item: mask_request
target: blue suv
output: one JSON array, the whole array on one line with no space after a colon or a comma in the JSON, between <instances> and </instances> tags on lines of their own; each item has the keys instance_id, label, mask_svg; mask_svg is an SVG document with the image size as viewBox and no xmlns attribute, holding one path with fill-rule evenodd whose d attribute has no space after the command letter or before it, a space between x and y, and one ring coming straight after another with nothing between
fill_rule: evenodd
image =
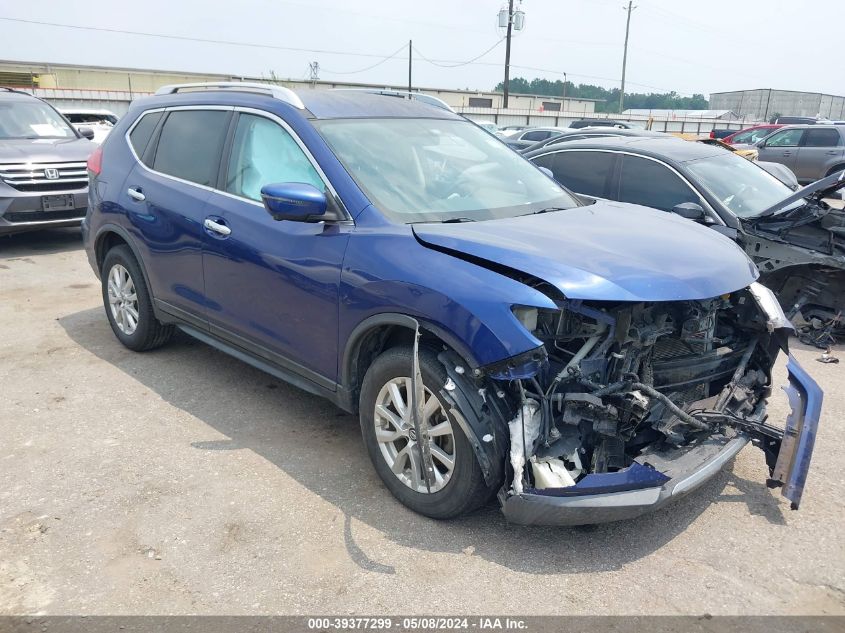
<instances>
[{"instance_id":1,"label":"blue suv","mask_svg":"<svg viewBox=\"0 0 845 633\"><path fill-rule=\"evenodd\" d=\"M517 523L580 524L628 518L655 509L698 487L751 442L763 449L770 481L797 507L804 487L821 408L821 390L791 357L788 362L792 411L784 430L765 421L772 367L792 327L748 258L730 239L686 220L642 207L578 197L486 132L430 97L384 91L310 90L299 94L275 85L229 83L168 86L136 102L89 161L90 203L83 229L90 264L101 279L105 313L118 340L132 350L145 351L164 344L176 328L360 416L364 442L378 475L400 502L429 517L450 518L472 510L497 496L508 519Z\"/></svg>"}]
</instances>

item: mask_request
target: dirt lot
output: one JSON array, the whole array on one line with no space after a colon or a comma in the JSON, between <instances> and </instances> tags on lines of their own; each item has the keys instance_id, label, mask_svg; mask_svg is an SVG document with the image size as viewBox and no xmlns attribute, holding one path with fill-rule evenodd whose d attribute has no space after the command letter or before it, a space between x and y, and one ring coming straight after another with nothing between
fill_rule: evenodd
<instances>
[{"instance_id":1,"label":"dirt lot","mask_svg":"<svg viewBox=\"0 0 845 633\"><path fill-rule=\"evenodd\" d=\"M0 612L62 614L163 614L488 613L845 614L845 461L845 366L815 363L818 351L796 345L796 355L826 389L826 403L802 510L793 513L778 492L766 489L762 454L749 446L734 465L693 495L662 512L630 522L583 529L520 528L506 524L495 506L457 521L437 522L415 515L397 503L380 484L364 452L356 419L317 399L194 341L181 339L154 353L135 354L119 346L104 317L98 284L80 247L78 231L55 231L0 240ZM770 407L774 420L786 416L786 398L778 391ZM786 382L781 362L777 380Z\"/></svg>"}]
</instances>

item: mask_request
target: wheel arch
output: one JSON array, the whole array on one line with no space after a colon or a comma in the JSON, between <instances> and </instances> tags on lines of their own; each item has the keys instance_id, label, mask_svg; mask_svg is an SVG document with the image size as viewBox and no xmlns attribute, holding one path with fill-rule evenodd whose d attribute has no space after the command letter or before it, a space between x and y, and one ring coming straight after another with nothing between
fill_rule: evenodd
<instances>
[{"instance_id":1,"label":"wheel arch","mask_svg":"<svg viewBox=\"0 0 845 633\"><path fill-rule=\"evenodd\" d=\"M477 368L479 364L467 346L447 330L434 324L399 313L380 313L365 319L354 328L347 340L341 361L340 375L342 388L349 394L350 405L356 410L363 376L375 358L385 350L402 344L413 345L414 334L418 323L422 333L421 344L429 343L431 346L440 345L452 350L462 358L471 369Z\"/></svg>"},{"instance_id":2,"label":"wheel arch","mask_svg":"<svg viewBox=\"0 0 845 633\"><path fill-rule=\"evenodd\" d=\"M94 255L97 267L98 276L101 273L102 267L107 253L116 246L125 245L129 248L140 268L147 288L152 296L152 288L150 284L150 280L143 260L138 249L128 231L118 225L108 224L101 227L98 231L94 240Z\"/></svg>"}]
</instances>

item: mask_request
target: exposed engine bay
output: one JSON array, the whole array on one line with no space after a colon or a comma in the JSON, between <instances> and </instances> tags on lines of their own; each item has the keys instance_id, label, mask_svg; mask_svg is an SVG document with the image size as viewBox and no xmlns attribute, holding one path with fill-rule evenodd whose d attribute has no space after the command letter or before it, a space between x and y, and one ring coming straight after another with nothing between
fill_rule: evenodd
<instances>
[{"instance_id":1,"label":"exposed engine bay","mask_svg":"<svg viewBox=\"0 0 845 633\"><path fill-rule=\"evenodd\" d=\"M753 296L747 290L707 300L606 305L566 301L558 312L517 309L516 315L544 344L549 362L530 380L517 380L522 407L509 425L514 491L571 487L588 474L613 472L629 467L638 456L655 449L683 447L714 434L733 435L737 430L764 429L766 417L765 399L770 393L771 369L779 349Z\"/></svg>"}]
</instances>

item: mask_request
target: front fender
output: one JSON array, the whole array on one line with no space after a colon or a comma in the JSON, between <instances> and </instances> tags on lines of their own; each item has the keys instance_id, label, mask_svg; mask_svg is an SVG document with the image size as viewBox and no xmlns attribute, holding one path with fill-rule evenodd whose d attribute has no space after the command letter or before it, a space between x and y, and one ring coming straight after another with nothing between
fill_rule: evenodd
<instances>
[{"instance_id":1,"label":"front fender","mask_svg":"<svg viewBox=\"0 0 845 633\"><path fill-rule=\"evenodd\" d=\"M385 314L407 315L419 320L423 327L442 334L441 338L460 353L474 367L492 364L537 348L542 343L522 326L510 310L514 304L556 310L556 304L543 293L522 283L478 265L427 248L415 240L408 227L396 227L388 232L359 231L351 236L341 278L341 317L339 337L339 349L345 349L355 333L360 336L360 326L368 319Z\"/></svg>"}]
</instances>

